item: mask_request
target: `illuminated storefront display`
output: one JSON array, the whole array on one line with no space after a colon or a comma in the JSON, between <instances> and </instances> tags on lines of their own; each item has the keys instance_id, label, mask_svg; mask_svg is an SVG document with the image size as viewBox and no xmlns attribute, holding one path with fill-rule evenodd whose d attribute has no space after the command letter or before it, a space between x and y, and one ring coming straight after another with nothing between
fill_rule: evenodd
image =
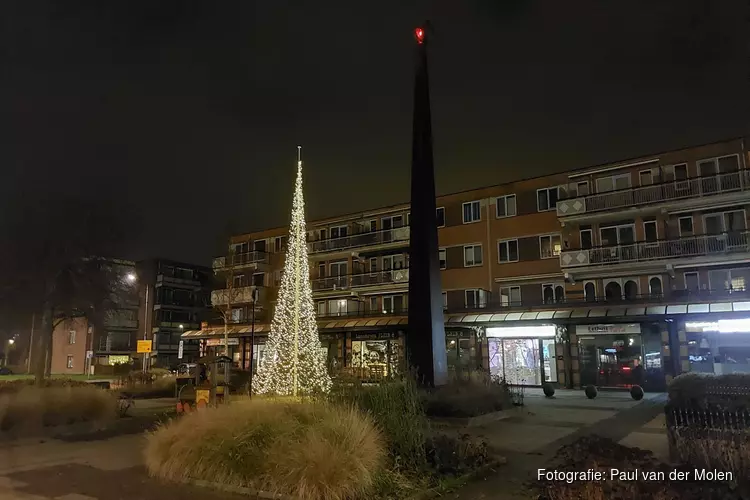
<instances>
[{"instance_id":1,"label":"illuminated storefront display","mask_svg":"<svg viewBox=\"0 0 750 500\"><path fill-rule=\"evenodd\" d=\"M486 332L489 355L489 366L491 377L498 379L504 379L508 384L537 386L547 382L557 382L557 371L555 367L555 343L556 327L552 325L531 326L487 327Z\"/></svg>"},{"instance_id":2,"label":"illuminated storefront display","mask_svg":"<svg viewBox=\"0 0 750 500\"><path fill-rule=\"evenodd\" d=\"M352 333L350 365L354 375L366 380L378 380L383 378L396 376L401 373L402 355L401 341L397 332L361 333Z\"/></svg>"},{"instance_id":3,"label":"illuminated storefront display","mask_svg":"<svg viewBox=\"0 0 750 500\"><path fill-rule=\"evenodd\" d=\"M713 322L684 322L688 351L689 371L699 373L710 373L718 375L736 373L750 373L750 319L746 318L720 320Z\"/></svg>"}]
</instances>

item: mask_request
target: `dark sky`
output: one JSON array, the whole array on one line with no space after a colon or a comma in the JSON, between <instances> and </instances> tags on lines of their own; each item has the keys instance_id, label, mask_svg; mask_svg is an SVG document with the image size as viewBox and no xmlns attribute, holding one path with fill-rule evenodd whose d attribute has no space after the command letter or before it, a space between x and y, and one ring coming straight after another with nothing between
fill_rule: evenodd
<instances>
[{"instance_id":1,"label":"dark sky","mask_svg":"<svg viewBox=\"0 0 750 500\"><path fill-rule=\"evenodd\" d=\"M563 0L315 1L60 0L56 2L5 0L0 3L0 193L6 206L55 192L106 199L123 211L136 211L144 221L133 233L138 258L155 255L206 263L217 254L228 231L245 231L288 223L297 143L304 144L308 219L408 201L409 181L413 41L410 30L427 16L436 27L430 62L438 193L446 193L748 133L748 42L750 6L747 0Z\"/></svg>"}]
</instances>

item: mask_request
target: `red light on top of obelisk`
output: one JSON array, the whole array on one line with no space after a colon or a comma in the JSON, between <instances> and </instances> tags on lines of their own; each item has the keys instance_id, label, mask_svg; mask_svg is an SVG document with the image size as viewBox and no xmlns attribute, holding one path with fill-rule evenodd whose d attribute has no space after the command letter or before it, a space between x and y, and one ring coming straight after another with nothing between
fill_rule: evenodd
<instances>
[{"instance_id":1,"label":"red light on top of obelisk","mask_svg":"<svg viewBox=\"0 0 750 500\"><path fill-rule=\"evenodd\" d=\"M423 29L424 28L419 27L415 29L415 36L418 43L419 44L423 44L424 42L425 33Z\"/></svg>"}]
</instances>

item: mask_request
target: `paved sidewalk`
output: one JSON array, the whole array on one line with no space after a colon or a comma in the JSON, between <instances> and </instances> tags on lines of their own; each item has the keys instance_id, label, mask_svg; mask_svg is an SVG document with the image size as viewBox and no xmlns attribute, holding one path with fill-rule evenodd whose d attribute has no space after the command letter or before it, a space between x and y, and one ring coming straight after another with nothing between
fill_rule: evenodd
<instances>
[{"instance_id":1,"label":"paved sidewalk","mask_svg":"<svg viewBox=\"0 0 750 500\"><path fill-rule=\"evenodd\" d=\"M634 401L627 392L600 392L595 400L588 400L582 391L559 390L554 398L544 398L540 391L531 390L526 393L525 406L520 409L518 416L490 424L484 427L470 430L473 435L486 439L488 443L508 459L507 464L484 478L468 484L450 497L462 500L493 499L504 500L527 500L534 497L528 488L529 483L535 479L537 470L546 466L560 447L586 435L598 434L626 445L644 447L642 435L647 434L652 442L659 443L658 426L658 416L662 413L666 396L662 394L648 394L643 401Z\"/></svg>"},{"instance_id":2,"label":"paved sidewalk","mask_svg":"<svg viewBox=\"0 0 750 500\"><path fill-rule=\"evenodd\" d=\"M210 500L248 498L194 487L168 484L149 478L142 464L143 437L139 435L128 435L100 441L74 442L28 440L15 443L0 450L0 500L183 500L187 498L198 498Z\"/></svg>"}]
</instances>

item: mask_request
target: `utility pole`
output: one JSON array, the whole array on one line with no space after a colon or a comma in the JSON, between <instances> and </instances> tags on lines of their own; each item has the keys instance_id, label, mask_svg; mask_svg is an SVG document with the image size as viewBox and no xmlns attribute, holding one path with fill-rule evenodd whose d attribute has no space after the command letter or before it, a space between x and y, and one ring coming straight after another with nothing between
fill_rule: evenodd
<instances>
[{"instance_id":1,"label":"utility pole","mask_svg":"<svg viewBox=\"0 0 750 500\"><path fill-rule=\"evenodd\" d=\"M27 374L31 374L31 364L33 345L34 332L35 322L35 314L32 314L30 335L28 351L27 362Z\"/></svg>"}]
</instances>

